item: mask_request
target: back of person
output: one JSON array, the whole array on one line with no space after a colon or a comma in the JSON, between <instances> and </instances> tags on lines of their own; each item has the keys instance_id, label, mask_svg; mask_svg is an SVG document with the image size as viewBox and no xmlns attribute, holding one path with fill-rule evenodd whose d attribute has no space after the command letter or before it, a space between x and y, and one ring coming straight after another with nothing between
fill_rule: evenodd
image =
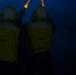
<instances>
[{"instance_id":1,"label":"back of person","mask_svg":"<svg viewBox=\"0 0 76 75\"><path fill-rule=\"evenodd\" d=\"M54 35L53 22L51 22L48 20L49 18L46 8L46 7L39 6L38 9L37 7L32 17L32 22L28 24L28 45L30 49L29 50L30 59L29 57L30 61L29 59L29 66L28 70L30 70L31 74L34 75L35 73L39 73L41 75L50 75L51 74L50 70L51 72L51 56L50 58L51 54L50 56L51 51L51 47L53 35Z\"/></svg>"},{"instance_id":2,"label":"back of person","mask_svg":"<svg viewBox=\"0 0 76 75\"><path fill-rule=\"evenodd\" d=\"M13 7L8 6L4 8L2 15L2 17L4 21L0 23L0 68L1 72L0 73L2 73L2 75L6 74L11 75L12 75L16 72L13 71L16 71L15 67L16 69L16 64L18 61L18 38L20 30L20 28L16 26L14 22L12 22L16 19L16 15L15 10Z\"/></svg>"}]
</instances>

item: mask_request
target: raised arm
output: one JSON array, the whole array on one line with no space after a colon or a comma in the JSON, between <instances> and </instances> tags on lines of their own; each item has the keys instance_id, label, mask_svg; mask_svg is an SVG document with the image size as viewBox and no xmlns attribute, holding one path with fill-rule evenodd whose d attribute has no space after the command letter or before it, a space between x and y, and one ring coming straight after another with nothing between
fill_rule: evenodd
<instances>
[{"instance_id":1,"label":"raised arm","mask_svg":"<svg viewBox=\"0 0 76 75\"><path fill-rule=\"evenodd\" d=\"M25 12L29 5L30 1L31 0L28 0L24 6L24 7L21 11L20 10L19 17L22 17L25 13Z\"/></svg>"}]
</instances>

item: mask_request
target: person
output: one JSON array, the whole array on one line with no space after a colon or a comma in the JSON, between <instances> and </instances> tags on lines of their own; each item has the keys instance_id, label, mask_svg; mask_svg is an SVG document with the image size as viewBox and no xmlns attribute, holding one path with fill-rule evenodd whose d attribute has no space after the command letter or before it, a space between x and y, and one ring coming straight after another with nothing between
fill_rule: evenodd
<instances>
[{"instance_id":1,"label":"person","mask_svg":"<svg viewBox=\"0 0 76 75\"><path fill-rule=\"evenodd\" d=\"M19 74L18 73L18 69L17 65L18 61L18 40L20 29L20 28L15 25L18 24L14 22L16 19L16 9L15 8L11 6L6 6L8 7L4 7L2 14L3 23L2 21L0 24L0 75L6 75L4 74L9 75Z\"/></svg>"},{"instance_id":2,"label":"person","mask_svg":"<svg viewBox=\"0 0 76 75\"><path fill-rule=\"evenodd\" d=\"M53 22L53 21L50 20L47 12L46 7L40 6L36 8L33 15L32 16L32 22L28 24L28 57L29 57L27 65L26 64L27 69L26 71L28 75L29 75L30 72L32 74L30 75L35 75L36 73L40 75L51 75L52 71L51 59L50 50L50 49L52 42L53 35L55 34L56 30L55 26Z\"/></svg>"},{"instance_id":3,"label":"person","mask_svg":"<svg viewBox=\"0 0 76 75\"><path fill-rule=\"evenodd\" d=\"M48 14L46 8L47 7L43 7L41 6L36 8L34 13L33 16L33 20L28 26L28 40L29 44L28 44L30 48L29 53L30 53L29 56L29 64L28 65L29 67L27 73L30 69L30 71L32 75L38 73L41 75L51 75L52 73L51 57L50 53L51 55L51 53L49 49L50 49L51 44L53 36L55 32L54 28L53 30L53 26L54 24L53 23L49 21Z\"/></svg>"},{"instance_id":4,"label":"person","mask_svg":"<svg viewBox=\"0 0 76 75\"><path fill-rule=\"evenodd\" d=\"M23 23L21 22L22 26L21 27L20 37L19 35L20 38L19 39L18 47L19 45L18 49L19 47L19 62L24 63L23 61L25 60L24 56L22 55L27 55L27 53L26 51L27 51L27 45L28 47L27 42L28 44L27 40L28 30L27 32L28 27L28 23L26 23L22 24ZM22 17L24 15L25 11L25 9L27 9L29 5L30 1L31 0L28 0L24 6L24 9L19 13L18 20L19 22L19 20L22 21ZM26 54L22 54L24 53L26 52L26 53ZM23 58L24 58L24 59L23 60ZM26 50L25 50L25 49L26 49Z\"/></svg>"},{"instance_id":5,"label":"person","mask_svg":"<svg viewBox=\"0 0 76 75\"><path fill-rule=\"evenodd\" d=\"M21 28L21 30L19 36L19 37L18 41L19 39L18 44L18 61L21 66L23 69L22 70L22 74L25 74L25 62L27 65L28 57L28 29L27 31L28 27L28 23L26 23L22 24L22 16L24 15L26 7L27 8L28 8L30 1L31 0L28 0L24 6L24 9L18 14L21 16L18 16L18 20L17 21L21 20L20 21L22 25Z\"/></svg>"}]
</instances>

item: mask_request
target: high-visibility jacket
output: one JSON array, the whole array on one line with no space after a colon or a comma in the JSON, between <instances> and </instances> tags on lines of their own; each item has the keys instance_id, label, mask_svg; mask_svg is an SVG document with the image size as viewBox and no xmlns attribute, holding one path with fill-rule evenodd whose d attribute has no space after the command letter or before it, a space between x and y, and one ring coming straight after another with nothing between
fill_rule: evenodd
<instances>
[{"instance_id":1,"label":"high-visibility jacket","mask_svg":"<svg viewBox=\"0 0 76 75\"><path fill-rule=\"evenodd\" d=\"M18 43L18 38L20 30L21 29L17 27L13 24L9 23L2 22L4 23L0 23L0 60L11 62L16 62L18 59L18 53L17 55L18 51L17 53L18 49L18 45L17 47Z\"/></svg>"},{"instance_id":2,"label":"high-visibility jacket","mask_svg":"<svg viewBox=\"0 0 76 75\"><path fill-rule=\"evenodd\" d=\"M37 53L46 51L50 49L52 38L53 34L53 30L52 25L50 22L44 21L35 21L31 23L28 25L28 35L29 41L29 45L31 49L31 53Z\"/></svg>"}]
</instances>

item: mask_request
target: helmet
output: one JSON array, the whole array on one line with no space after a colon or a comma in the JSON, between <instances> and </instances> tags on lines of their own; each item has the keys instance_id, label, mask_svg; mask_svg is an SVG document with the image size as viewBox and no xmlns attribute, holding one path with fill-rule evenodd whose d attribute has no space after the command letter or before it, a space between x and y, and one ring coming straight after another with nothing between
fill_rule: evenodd
<instances>
[{"instance_id":1,"label":"helmet","mask_svg":"<svg viewBox=\"0 0 76 75\"><path fill-rule=\"evenodd\" d=\"M36 8L32 16L32 19L36 19L39 20L44 19L48 19L48 13L45 7L41 6L40 6Z\"/></svg>"},{"instance_id":2,"label":"helmet","mask_svg":"<svg viewBox=\"0 0 76 75\"><path fill-rule=\"evenodd\" d=\"M16 9L15 8L11 6L8 6L4 8L2 14L3 21L4 20L15 20L16 18Z\"/></svg>"}]
</instances>

